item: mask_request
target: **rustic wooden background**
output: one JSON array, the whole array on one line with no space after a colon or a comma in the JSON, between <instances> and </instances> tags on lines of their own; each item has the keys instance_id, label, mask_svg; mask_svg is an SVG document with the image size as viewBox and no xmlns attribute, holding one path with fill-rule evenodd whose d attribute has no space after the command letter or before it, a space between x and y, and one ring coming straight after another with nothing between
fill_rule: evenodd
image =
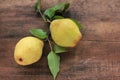
<instances>
[{"instance_id":1,"label":"rustic wooden background","mask_svg":"<svg viewBox=\"0 0 120 80\"><path fill-rule=\"evenodd\" d=\"M43 0L42 3L42 8L43 10L59 2L68 1L72 4L71 5L68 12L67 11L68 16L77 19L84 27L82 31L83 37L82 39L76 47L72 50L63 54L61 54L61 61L60 72L57 78L57 80L120 80L120 0ZM37 17L34 10L34 5L36 1L37 0L0 0L0 80L52 80L52 77L48 68L47 63L47 59L46 57L49 51L48 44L44 45L48 48L44 48L44 52L41 60L38 62L32 65L24 67L16 64L13 58L14 49L15 45L19 39L26 36L31 35L29 32L29 29L34 28L41 28L46 29L46 25L41 18Z\"/></svg>"}]
</instances>

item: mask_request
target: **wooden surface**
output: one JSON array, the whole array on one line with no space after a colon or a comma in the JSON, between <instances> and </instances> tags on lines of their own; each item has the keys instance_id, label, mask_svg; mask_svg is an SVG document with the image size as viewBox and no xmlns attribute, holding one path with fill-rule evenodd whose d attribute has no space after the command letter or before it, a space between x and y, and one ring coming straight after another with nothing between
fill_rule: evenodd
<instances>
[{"instance_id":1,"label":"wooden surface","mask_svg":"<svg viewBox=\"0 0 120 80\"><path fill-rule=\"evenodd\" d=\"M81 31L83 35L82 41L80 41L76 47L72 50L63 54L61 54L61 61L60 72L57 78L57 80L120 80L120 0L67 0L70 1L71 5L67 14L70 17L77 19L84 27L85 28ZM44 52L41 60L38 62L32 65L24 67L20 66L16 64L13 58L14 49L15 45L19 39L26 36L31 35L29 32L29 29L34 28L41 28L46 29L46 25L41 18L36 17L35 12L33 7L36 1L37 0L0 0L0 80L52 80L52 76L51 75L47 65L47 59L46 57L49 51L48 44L47 42L45 46L48 47L44 49ZM44 9L52 5L54 2L50 2L53 1L56 3L64 1L66 0L45 0L41 3L45 5L41 7Z\"/></svg>"}]
</instances>

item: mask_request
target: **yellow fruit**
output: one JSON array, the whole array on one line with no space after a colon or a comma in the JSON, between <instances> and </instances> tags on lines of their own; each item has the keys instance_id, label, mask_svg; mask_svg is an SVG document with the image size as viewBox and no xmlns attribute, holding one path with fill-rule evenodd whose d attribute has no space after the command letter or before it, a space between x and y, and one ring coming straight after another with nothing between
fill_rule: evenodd
<instances>
[{"instance_id":1,"label":"yellow fruit","mask_svg":"<svg viewBox=\"0 0 120 80\"><path fill-rule=\"evenodd\" d=\"M52 38L56 44L60 45L58 46L67 47L72 47L76 46L76 45L82 37L82 35L78 27L75 22L74 23L71 19L65 18L67 19L58 19L51 22L50 29Z\"/></svg>"},{"instance_id":2,"label":"yellow fruit","mask_svg":"<svg viewBox=\"0 0 120 80\"><path fill-rule=\"evenodd\" d=\"M14 54L14 58L17 63L21 65L28 65L32 64L36 62L41 58L42 54L42 50L44 45L43 41L37 38L33 37L26 37L24 38L23 38L16 44Z\"/></svg>"}]
</instances>

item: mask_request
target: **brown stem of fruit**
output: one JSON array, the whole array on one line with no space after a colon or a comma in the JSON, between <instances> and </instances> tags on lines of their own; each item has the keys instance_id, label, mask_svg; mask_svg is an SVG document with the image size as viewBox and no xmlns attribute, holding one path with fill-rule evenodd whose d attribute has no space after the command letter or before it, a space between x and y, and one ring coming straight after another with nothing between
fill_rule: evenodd
<instances>
[{"instance_id":1,"label":"brown stem of fruit","mask_svg":"<svg viewBox=\"0 0 120 80\"><path fill-rule=\"evenodd\" d=\"M53 51L52 45L51 44L51 40L50 42L49 38L47 38L50 48L51 51Z\"/></svg>"}]
</instances>

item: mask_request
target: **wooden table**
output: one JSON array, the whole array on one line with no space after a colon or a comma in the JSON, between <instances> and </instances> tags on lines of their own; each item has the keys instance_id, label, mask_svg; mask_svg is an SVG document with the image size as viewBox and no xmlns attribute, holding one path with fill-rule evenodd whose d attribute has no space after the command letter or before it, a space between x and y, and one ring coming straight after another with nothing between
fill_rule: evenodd
<instances>
[{"instance_id":1,"label":"wooden table","mask_svg":"<svg viewBox=\"0 0 120 80\"><path fill-rule=\"evenodd\" d=\"M61 55L61 59L60 72L57 78L57 80L120 80L120 0L67 0L70 1L71 5L67 14L70 17L77 19L84 27L82 31L83 37L82 39L76 47L72 50L63 54L59 54ZM23 37L31 35L29 32L29 29L34 28L38 28L47 29L45 24L42 19L36 16L34 9L34 5L36 1L37 0L0 0L0 80L53 80L47 65L47 55L49 51L48 43L45 44L45 50L44 48L42 59L36 63L32 65L24 67L16 64L13 57L14 49L15 45L19 39L23 38ZM41 7L44 9L50 6L54 3L50 1L54 1L56 3L64 1L65 0L46 0L48 1L43 1L42 5L45 5Z\"/></svg>"}]
</instances>

